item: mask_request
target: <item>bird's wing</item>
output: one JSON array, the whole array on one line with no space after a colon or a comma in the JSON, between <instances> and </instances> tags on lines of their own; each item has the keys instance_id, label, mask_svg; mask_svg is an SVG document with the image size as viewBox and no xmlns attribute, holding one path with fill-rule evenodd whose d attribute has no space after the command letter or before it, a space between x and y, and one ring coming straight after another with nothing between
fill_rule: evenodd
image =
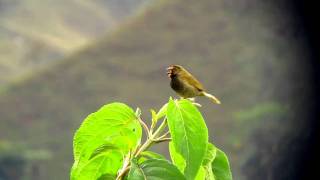
<instances>
[{"instance_id":1,"label":"bird's wing","mask_svg":"<svg viewBox=\"0 0 320 180\"><path fill-rule=\"evenodd\" d=\"M186 71L185 75L184 73L183 75L183 79L187 80L186 81L190 86L194 86L197 90L202 91L204 91L204 88L202 84L194 77L188 72Z\"/></svg>"}]
</instances>

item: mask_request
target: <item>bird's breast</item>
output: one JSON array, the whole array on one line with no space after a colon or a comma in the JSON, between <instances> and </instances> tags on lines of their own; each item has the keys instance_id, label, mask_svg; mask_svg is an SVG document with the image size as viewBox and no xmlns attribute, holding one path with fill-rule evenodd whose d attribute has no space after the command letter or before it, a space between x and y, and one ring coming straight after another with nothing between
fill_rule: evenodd
<instances>
[{"instance_id":1,"label":"bird's breast","mask_svg":"<svg viewBox=\"0 0 320 180\"><path fill-rule=\"evenodd\" d=\"M182 97L186 98L190 98L193 97L198 96L199 93L198 92L195 88L187 83L186 83L178 78L172 78L170 84L171 88Z\"/></svg>"},{"instance_id":2,"label":"bird's breast","mask_svg":"<svg viewBox=\"0 0 320 180\"><path fill-rule=\"evenodd\" d=\"M170 84L171 88L177 92L180 92L184 90L184 87L183 82L181 82L178 78L174 77L171 79L171 80Z\"/></svg>"}]
</instances>

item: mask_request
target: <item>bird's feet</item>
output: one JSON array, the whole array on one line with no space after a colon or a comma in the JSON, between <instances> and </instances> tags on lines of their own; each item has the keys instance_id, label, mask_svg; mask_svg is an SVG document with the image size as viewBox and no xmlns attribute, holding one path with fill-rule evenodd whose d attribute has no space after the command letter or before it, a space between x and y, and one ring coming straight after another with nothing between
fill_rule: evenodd
<instances>
[{"instance_id":1,"label":"bird's feet","mask_svg":"<svg viewBox=\"0 0 320 180\"><path fill-rule=\"evenodd\" d=\"M186 99L190 101L191 101L192 104L199 107L202 107L202 105L198 103L195 102L195 98L186 98L180 97L180 100ZM178 100L177 98L176 100Z\"/></svg>"},{"instance_id":2,"label":"bird's feet","mask_svg":"<svg viewBox=\"0 0 320 180\"><path fill-rule=\"evenodd\" d=\"M202 107L202 105L198 103L195 102L195 98L186 98L191 101L193 105L200 107Z\"/></svg>"}]
</instances>

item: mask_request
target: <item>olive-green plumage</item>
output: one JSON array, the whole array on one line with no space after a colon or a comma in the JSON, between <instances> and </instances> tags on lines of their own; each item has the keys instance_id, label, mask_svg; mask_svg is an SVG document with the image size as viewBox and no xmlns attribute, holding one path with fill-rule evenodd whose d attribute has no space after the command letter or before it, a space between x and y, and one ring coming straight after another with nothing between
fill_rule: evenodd
<instances>
[{"instance_id":1,"label":"olive-green plumage","mask_svg":"<svg viewBox=\"0 0 320 180\"><path fill-rule=\"evenodd\" d=\"M168 76L171 80L170 85L173 90L180 96L184 98L192 98L198 96L205 96L207 97L215 103L217 104L221 104L221 102L214 96L206 92L203 86L194 76L189 73L186 69L179 65L172 65L167 68L167 72Z\"/></svg>"}]
</instances>

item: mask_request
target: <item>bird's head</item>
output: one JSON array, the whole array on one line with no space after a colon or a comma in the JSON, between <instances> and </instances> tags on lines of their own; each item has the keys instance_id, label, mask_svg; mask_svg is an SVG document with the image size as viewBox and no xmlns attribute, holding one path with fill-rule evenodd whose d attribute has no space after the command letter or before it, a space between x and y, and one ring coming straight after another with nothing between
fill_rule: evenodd
<instances>
[{"instance_id":1,"label":"bird's head","mask_svg":"<svg viewBox=\"0 0 320 180\"><path fill-rule=\"evenodd\" d=\"M183 71L183 67L179 65L170 65L167 69L167 74L169 78L172 78L176 76L181 72Z\"/></svg>"}]
</instances>

